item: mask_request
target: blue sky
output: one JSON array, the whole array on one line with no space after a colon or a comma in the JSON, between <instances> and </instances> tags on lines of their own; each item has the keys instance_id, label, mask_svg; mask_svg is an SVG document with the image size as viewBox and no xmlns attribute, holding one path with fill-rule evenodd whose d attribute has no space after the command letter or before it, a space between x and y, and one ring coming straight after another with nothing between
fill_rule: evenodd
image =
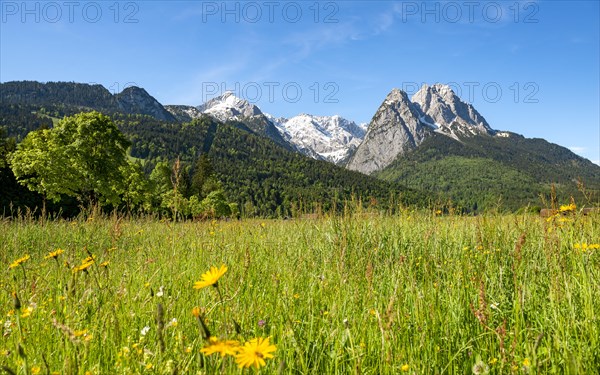
<instances>
[{"instance_id":1,"label":"blue sky","mask_svg":"<svg viewBox=\"0 0 600 375\"><path fill-rule=\"evenodd\" d=\"M598 1L319 1L122 1L26 2L1 0L0 8L0 81L24 80L94 82L102 84L115 93L132 84L143 87L163 104L197 104L228 89L260 106L267 113L289 117L301 113L324 115L338 114L358 122L368 122L389 91L396 87L412 92L423 83L448 83L484 116L493 128L513 131L529 137L539 137L560 144L597 163L600 158L600 10Z\"/></svg>"}]
</instances>

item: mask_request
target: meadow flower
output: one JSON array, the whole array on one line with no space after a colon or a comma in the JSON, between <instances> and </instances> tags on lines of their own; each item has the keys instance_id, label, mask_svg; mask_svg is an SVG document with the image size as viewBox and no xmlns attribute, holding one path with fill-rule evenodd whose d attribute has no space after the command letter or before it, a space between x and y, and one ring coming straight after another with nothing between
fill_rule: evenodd
<instances>
[{"instance_id":1,"label":"meadow flower","mask_svg":"<svg viewBox=\"0 0 600 375\"><path fill-rule=\"evenodd\" d=\"M29 306L25 308L21 314L21 318L26 318L30 316L34 309L32 306Z\"/></svg>"},{"instance_id":2,"label":"meadow flower","mask_svg":"<svg viewBox=\"0 0 600 375\"><path fill-rule=\"evenodd\" d=\"M213 265L208 272L206 272L201 276L201 280L194 283L194 289L201 289L205 287L213 285L216 286L219 279L227 271L227 267L223 264L219 269Z\"/></svg>"},{"instance_id":3,"label":"meadow flower","mask_svg":"<svg viewBox=\"0 0 600 375\"><path fill-rule=\"evenodd\" d=\"M31 369L31 374L35 375L40 374L41 370L42 369L38 366L33 366Z\"/></svg>"},{"instance_id":4,"label":"meadow flower","mask_svg":"<svg viewBox=\"0 0 600 375\"><path fill-rule=\"evenodd\" d=\"M31 257L28 255L26 255L16 260L9 265L9 269L12 269L17 267L27 261Z\"/></svg>"},{"instance_id":5,"label":"meadow flower","mask_svg":"<svg viewBox=\"0 0 600 375\"><path fill-rule=\"evenodd\" d=\"M210 355L215 353L219 353L223 357L230 355L235 356L239 349L239 342L234 340L220 340L215 337L210 337L208 345L201 349L200 352L206 355Z\"/></svg>"},{"instance_id":6,"label":"meadow flower","mask_svg":"<svg viewBox=\"0 0 600 375\"><path fill-rule=\"evenodd\" d=\"M272 352L276 351L276 346L269 343L269 338L263 338L259 337L251 340L239 348L239 352L236 356L236 362L239 368L248 368L253 366L257 369L266 365L265 359L273 358Z\"/></svg>"},{"instance_id":7,"label":"meadow flower","mask_svg":"<svg viewBox=\"0 0 600 375\"><path fill-rule=\"evenodd\" d=\"M401 371L406 372L408 372L410 368L411 367L407 364L405 364L401 366Z\"/></svg>"},{"instance_id":8,"label":"meadow flower","mask_svg":"<svg viewBox=\"0 0 600 375\"><path fill-rule=\"evenodd\" d=\"M522 363L524 365L522 366L529 367L531 364L529 358L525 358Z\"/></svg>"},{"instance_id":9,"label":"meadow flower","mask_svg":"<svg viewBox=\"0 0 600 375\"><path fill-rule=\"evenodd\" d=\"M59 248L52 252L50 252L43 258L46 259L57 259L57 257L65 251Z\"/></svg>"},{"instance_id":10,"label":"meadow flower","mask_svg":"<svg viewBox=\"0 0 600 375\"><path fill-rule=\"evenodd\" d=\"M144 336L149 332L150 328L149 326L146 326L142 328L140 332L141 335Z\"/></svg>"},{"instance_id":11,"label":"meadow flower","mask_svg":"<svg viewBox=\"0 0 600 375\"><path fill-rule=\"evenodd\" d=\"M572 212L576 210L576 205L573 203L572 203L568 205L561 205L559 209L560 212Z\"/></svg>"},{"instance_id":12,"label":"meadow flower","mask_svg":"<svg viewBox=\"0 0 600 375\"><path fill-rule=\"evenodd\" d=\"M98 266L103 267L107 267L109 265L110 261L105 261L103 262Z\"/></svg>"},{"instance_id":13,"label":"meadow flower","mask_svg":"<svg viewBox=\"0 0 600 375\"><path fill-rule=\"evenodd\" d=\"M94 258L93 256L89 256L83 260L82 261L80 265L75 267L72 272L86 271L87 273L87 269L94 263Z\"/></svg>"},{"instance_id":14,"label":"meadow flower","mask_svg":"<svg viewBox=\"0 0 600 375\"><path fill-rule=\"evenodd\" d=\"M200 307L197 306L192 309L192 315L195 317L199 317L201 315L201 311Z\"/></svg>"}]
</instances>

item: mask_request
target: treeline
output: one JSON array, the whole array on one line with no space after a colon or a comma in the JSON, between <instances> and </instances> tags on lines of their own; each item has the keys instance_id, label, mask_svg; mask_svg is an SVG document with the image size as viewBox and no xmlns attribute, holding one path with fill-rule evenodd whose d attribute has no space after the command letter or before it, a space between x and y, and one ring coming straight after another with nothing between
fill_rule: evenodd
<instances>
[{"instance_id":1,"label":"treeline","mask_svg":"<svg viewBox=\"0 0 600 375\"><path fill-rule=\"evenodd\" d=\"M204 117L185 124L159 121L149 116L114 114L109 118L98 113L76 115L59 120L47 114L53 109L35 112L36 117L48 118L56 124L51 129L46 121L38 130L22 135L29 129L23 123L31 116L22 116L19 121L7 121L15 137L22 140L19 146L3 137L5 143L12 144L5 153L5 160L11 159L10 166L2 169L2 178L11 182L9 190L22 192L24 185L36 193L26 200L19 198L20 194L3 194L2 202L5 212L11 203L13 207L32 207L43 204L67 211L60 202L69 202L69 206L99 203L110 209L114 208L188 217L254 216L271 217L293 216L316 211L342 210L346 202L355 198L376 209L394 209L402 205L428 203L424 194L337 167L326 162L314 160L282 148L269 139L255 134L242 123L221 124L209 117ZM40 144L45 153L44 157L57 165L86 165L95 172L79 170L44 171L40 162L36 170L30 156L39 154ZM115 156L122 153L113 150L110 155L102 153L108 148L107 144L100 150L94 149L105 136L117 143L127 157L123 159ZM123 140L111 129L109 136L97 133L98 128L112 129L110 123L123 136ZM83 182L74 186L61 186L66 180ZM59 176L71 176L67 179L52 181L48 179ZM65 139L65 133L80 139ZM119 172L109 176L105 174L110 170ZM40 176L44 172L48 177L43 182ZM104 181L100 186L94 186L94 181Z\"/></svg>"}]
</instances>

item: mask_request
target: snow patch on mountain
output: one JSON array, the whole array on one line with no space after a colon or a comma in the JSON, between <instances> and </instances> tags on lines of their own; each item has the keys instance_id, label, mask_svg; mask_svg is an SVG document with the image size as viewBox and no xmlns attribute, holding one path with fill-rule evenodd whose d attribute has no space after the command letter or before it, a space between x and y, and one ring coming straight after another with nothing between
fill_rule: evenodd
<instances>
[{"instance_id":1,"label":"snow patch on mountain","mask_svg":"<svg viewBox=\"0 0 600 375\"><path fill-rule=\"evenodd\" d=\"M311 157L328 161L337 164L341 164L345 162L353 151L359 146L366 133L366 124L359 125L338 115L330 116L316 116L308 114L302 114L288 119L275 117L267 114L268 118L277 128L285 139L290 143L295 146L297 150Z\"/></svg>"},{"instance_id":2,"label":"snow patch on mountain","mask_svg":"<svg viewBox=\"0 0 600 375\"><path fill-rule=\"evenodd\" d=\"M233 93L228 91L221 95L212 99L196 108L201 112L210 115L220 121L237 120L242 120L247 118L251 118L255 116L259 116L263 114L257 106L248 102L247 100L236 97Z\"/></svg>"}]
</instances>

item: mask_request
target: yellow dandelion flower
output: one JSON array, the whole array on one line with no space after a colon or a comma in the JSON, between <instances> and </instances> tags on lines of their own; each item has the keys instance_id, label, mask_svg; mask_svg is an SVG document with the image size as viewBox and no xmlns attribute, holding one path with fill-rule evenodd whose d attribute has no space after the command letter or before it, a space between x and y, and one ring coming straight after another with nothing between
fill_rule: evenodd
<instances>
[{"instance_id":1,"label":"yellow dandelion flower","mask_svg":"<svg viewBox=\"0 0 600 375\"><path fill-rule=\"evenodd\" d=\"M33 366L31 369L31 374L35 375L40 374L41 370L42 369L38 366Z\"/></svg>"},{"instance_id":2,"label":"yellow dandelion flower","mask_svg":"<svg viewBox=\"0 0 600 375\"><path fill-rule=\"evenodd\" d=\"M560 212L571 212L576 210L576 205L573 203L572 203L568 205L561 205L559 209Z\"/></svg>"},{"instance_id":3,"label":"yellow dandelion flower","mask_svg":"<svg viewBox=\"0 0 600 375\"><path fill-rule=\"evenodd\" d=\"M201 275L201 280L194 283L194 289L201 289L208 286L214 285L216 286L219 279L227 270L227 266L223 265L218 269L217 267L213 266L205 273Z\"/></svg>"},{"instance_id":4,"label":"yellow dandelion flower","mask_svg":"<svg viewBox=\"0 0 600 375\"><path fill-rule=\"evenodd\" d=\"M195 317L199 317L201 313L201 311L200 307L197 306L192 309L192 315Z\"/></svg>"},{"instance_id":5,"label":"yellow dandelion flower","mask_svg":"<svg viewBox=\"0 0 600 375\"><path fill-rule=\"evenodd\" d=\"M273 358L272 352L276 351L276 346L269 343L269 338L260 338L260 337L251 340L239 348L239 352L236 356L236 362L239 368L248 368L253 366L257 369L266 365L265 359Z\"/></svg>"},{"instance_id":6,"label":"yellow dandelion flower","mask_svg":"<svg viewBox=\"0 0 600 375\"><path fill-rule=\"evenodd\" d=\"M32 308L34 307L28 306L30 307L26 307L21 314L21 318L26 318L30 316L34 309Z\"/></svg>"},{"instance_id":7,"label":"yellow dandelion flower","mask_svg":"<svg viewBox=\"0 0 600 375\"><path fill-rule=\"evenodd\" d=\"M24 263L29 259L30 259L30 255L26 255L16 260L9 265L9 269L11 269L15 268Z\"/></svg>"},{"instance_id":8,"label":"yellow dandelion flower","mask_svg":"<svg viewBox=\"0 0 600 375\"><path fill-rule=\"evenodd\" d=\"M407 364L405 364L401 366L401 371L406 372L408 372L410 368L411 367Z\"/></svg>"},{"instance_id":9,"label":"yellow dandelion flower","mask_svg":"<svg viewBox=\"0 0 600 375\"><path fill-rule=\"evenodd\" d=\"M496 363L497 363L498 359L494 357L495 358L492 358L489 362L489 364L493 364L492 365Z\"/></svg>"},{"instance_id":10,"label":"yellow dandelion flower","mask_svg":"<svg viewBox=\"0 0 600 375\"><path fill-rule=\"evenodd\" d=\"M98 266L103 267L107 267L109 265L110 261L105 261L103 262Z\"/></svg>"},{"instance_id":11,"label":"yellow dandelion flower","mask_svg":"<svg viewBox=\"0 0 600 375\"><path fill-rule=\"evenodd\" d=\"M83 260L79 266L74 267L73 272L85 271L95 263L94 258L93 256L89 256Z\"/></svg>"},{"instance_id":12,"label":"yellow dandelion flower","mask_svg":"<svg viewBox=\"0 0 600 375\"><path fill-rule=\"evenodd\" d=\"M530 362L529 358L525 358L523 361L523 366L528 367L530 366Z\"/></svg>"},{"instance_id":13,"label":"yellow dandelion flower","mask_svg":"<svg viewBox=\"0 0 600 375\"><path fill-rule=\"evenodd\" d=\"M65 251L59 248L52 252L50 252L43 258L46 259L55 259Z\"/></svg>"},{"instance_id":14,"label":"yellow dandelion flower","mask_svg":"<svg viewBox=\"0 0 600 375\"><path fill-rule=\"evenodd\" d=\"M234 340L219 340L215 337L210 337L209 344L200 350L200 352L206 355L210 355L215 353L219 353L223 357L230 355L235 356L239 349L239 342Z\"/></svg>"}]
</instances>

